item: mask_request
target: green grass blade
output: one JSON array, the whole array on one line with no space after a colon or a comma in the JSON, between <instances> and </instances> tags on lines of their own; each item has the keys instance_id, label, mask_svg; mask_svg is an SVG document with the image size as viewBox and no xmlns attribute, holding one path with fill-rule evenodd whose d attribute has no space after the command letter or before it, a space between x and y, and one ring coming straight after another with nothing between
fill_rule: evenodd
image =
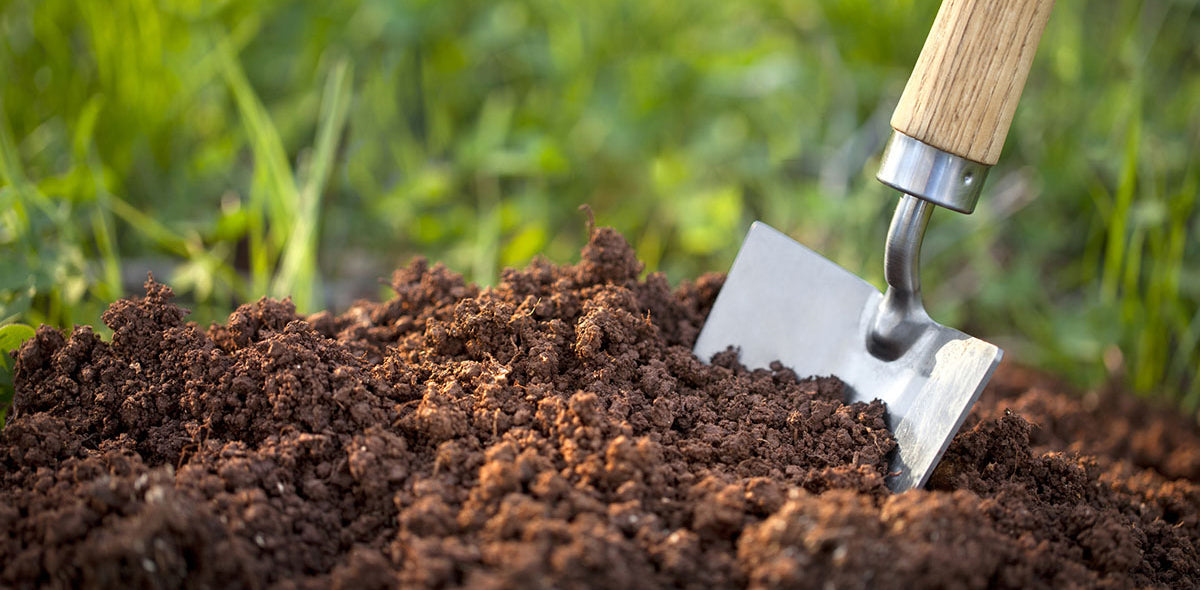
<instances>
[{"instance_id":1,"label":"green grass blade","mask_svg":"<svg viewBox=\"0 0 1200 590\"><path fill-rule=\"evenodd\" d=\"M339 140L344 130L351 101L353 75L349 62L343 58L335 64L327 80L323 97L315 146L303 185L298 195L299 205L294 227L285 245L279 269L272 286L271 292L278 297L291 295L299 311L303 314L321 309L322 302L317 282L319 271L317 256L319 241L319 221L321 197L333 168Z\"/></svg>"},{"instance_id":2,"label":"green grass blade","mask_svg":"<svg viewBox=\"0 0 1200 590\"><path fill-rule=\"evenodd\" d=\"M265 212L267 218L254 228L262 232L251 240L251 259L259 262L255 267L254 285L258 287L267 285L266 274L270 273L288 237L294 229L296 217L301 208L299 192L279 132L250 83L237 57L227 43L222 41L219 46L220 69L233 96L254 158L254 188L251 192L251 208Z\"/></svg>"},{"instance_id":3,"label":"green grass blade","mask_svg":"<svg viewBox=\"0 0 1200 590\"><path fill-rule=\"evenodd\" d=\"M1141 134L1139 118L1132 118L1126 139L1125 154L1121 175L1114 200L1113 208L1107 222L1105 259L1101 279L1101 293L1105 301L1112 302L1117 299L1123 264L1127 262L1128 219L1137 185L1137 175Z\"/></svg>"}]
</instances>

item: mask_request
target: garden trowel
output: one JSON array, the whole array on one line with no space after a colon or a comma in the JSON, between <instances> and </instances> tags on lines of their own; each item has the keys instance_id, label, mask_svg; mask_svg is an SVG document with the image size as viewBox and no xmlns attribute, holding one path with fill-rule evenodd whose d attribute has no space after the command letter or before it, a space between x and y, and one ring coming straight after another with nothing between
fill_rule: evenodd
<instances>
[{"instance_id":1,"label":"garden trowel","mask_svg":"<svg viewBox=\"0 0 1200 590\"><path fill-rule=\"evenodd\" d=\"M924 233L935 205L971 214L988 170L997 160L1054 0L944 0L892 119L894 132L885 149L877 179L901 192L885 244L886 293L759 221L752 225L695 345L694 352L704 360L731 347L739 350L741 363L754 369L778 361L799 375L835 375L847 383L849 401L883 400L887 406L887 423L898 441L887 482L895 493L923 486L1003 356L1000 348L933 321L922 307L919 277L919 256Z\"/></svg>"}]
</instances>

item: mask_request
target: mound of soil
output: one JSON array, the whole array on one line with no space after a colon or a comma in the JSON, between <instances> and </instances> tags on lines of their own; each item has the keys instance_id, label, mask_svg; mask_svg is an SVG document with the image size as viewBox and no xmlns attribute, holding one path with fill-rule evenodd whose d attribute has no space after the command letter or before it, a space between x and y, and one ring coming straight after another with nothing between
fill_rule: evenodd
<instances>
[{"instance_id":1,"label":"mound of soil","mask_svg":"<svg viewBox=\"0 0 1200 590\"><path fill-rule=\"evenodd\" d=\"M1113 393L1081 398L1027 371L1003 368L926 489L893 496L883 487L888 454L895 447L880 404L843 404L841 382L831 377L799 379L787 369L746 371L729 352L704 365L689 350L721 281L710 275L672 291L659 274L646 277L626 241L610 229L598 229L573 267L536 261L523 271L507 270L497 287L480 289L421 259L393 275L393 300L358 304L343 314L300 317L288 301L260 300L206 330L186 321L167 287L149 280L144 297L115 302L102 318L115 334L107 343L85 326L68 336L45 327L19 351L14 408L0 438L0 585L8 587L219 588L594 588L1193 587L1200 578L1200 434L1194 424Z\"/></svg>"}]
</instances>

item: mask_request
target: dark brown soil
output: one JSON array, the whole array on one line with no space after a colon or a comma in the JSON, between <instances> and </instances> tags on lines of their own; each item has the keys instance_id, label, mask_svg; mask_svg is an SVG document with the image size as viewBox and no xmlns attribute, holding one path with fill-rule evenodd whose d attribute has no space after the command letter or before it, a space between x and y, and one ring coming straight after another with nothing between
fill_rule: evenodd
<instances>
[{"instance_id":1,"label":"dark brown soil","mask_svg":"<svg viewBox=\"0 0 1200 590\"><path fill-rule=\"evenodd\" d=\"M445 269L418 260L392 278L396 297L386 303L360 303L342 315L297 316L289 303L262 299L207 330L185 322L167 287L148 281L144 298L117 301L102 319L115 331L111 343L80 327L68 338L46 327L19 352L14 409L0 437L0 585L7 587L203 588L606 588L1195 587L1200 579L1200 434L1194 424L1113 393L1075 398L1058 385L1019 369L1003 368L926 489L892 496L882 484L887 455L894 445L879 403L844 405L837 379L798 379L787 370L747 372L728 353L705 366L689 350L721 279L710 275L672 291L658 274L639 281L641 266L619 234L595 230L579 265L558 267L542 262L506 274L496 288L477 289Z\"/></svg>"}]
</instances>

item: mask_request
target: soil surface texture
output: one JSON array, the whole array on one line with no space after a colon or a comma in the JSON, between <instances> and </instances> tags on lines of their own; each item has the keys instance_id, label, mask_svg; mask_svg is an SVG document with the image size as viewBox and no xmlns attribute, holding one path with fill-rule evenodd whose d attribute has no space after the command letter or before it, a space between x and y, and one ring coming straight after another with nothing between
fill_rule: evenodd
<instances>
[{"instance_id":1,"label":"soil surface texture","mask_svg":"<svg viewBox=\"0 0 1200 590\"><path fill-rule=\"evenodd\" d=\"M800 378L785 369L746 371L728 351L705 365L689 351L722 279L713 274L672 290L660 274L646 275L624 238L605 228L594 230L578 264L563 267L537 260L524 270L507 270L496 288L477 288L443 267L418 260L393 275L391 301L357 304L341 315L298 316L289 301L260 300L208 329L186 322L168 287L148 280L144 296L115 302L102 319L115 333L109 342L83 326L67 336L45 327L18 352L15 402L0 442L0 587L191 588L931 588L1195 588L1200 578L1200 433L1195 424L1113 392L1079 396L1032 372L1003 366L926 489L893 496L883 485L888 456L894 445L881 404L844 404L837 378Z\"/></svg>"}]
</instances>

